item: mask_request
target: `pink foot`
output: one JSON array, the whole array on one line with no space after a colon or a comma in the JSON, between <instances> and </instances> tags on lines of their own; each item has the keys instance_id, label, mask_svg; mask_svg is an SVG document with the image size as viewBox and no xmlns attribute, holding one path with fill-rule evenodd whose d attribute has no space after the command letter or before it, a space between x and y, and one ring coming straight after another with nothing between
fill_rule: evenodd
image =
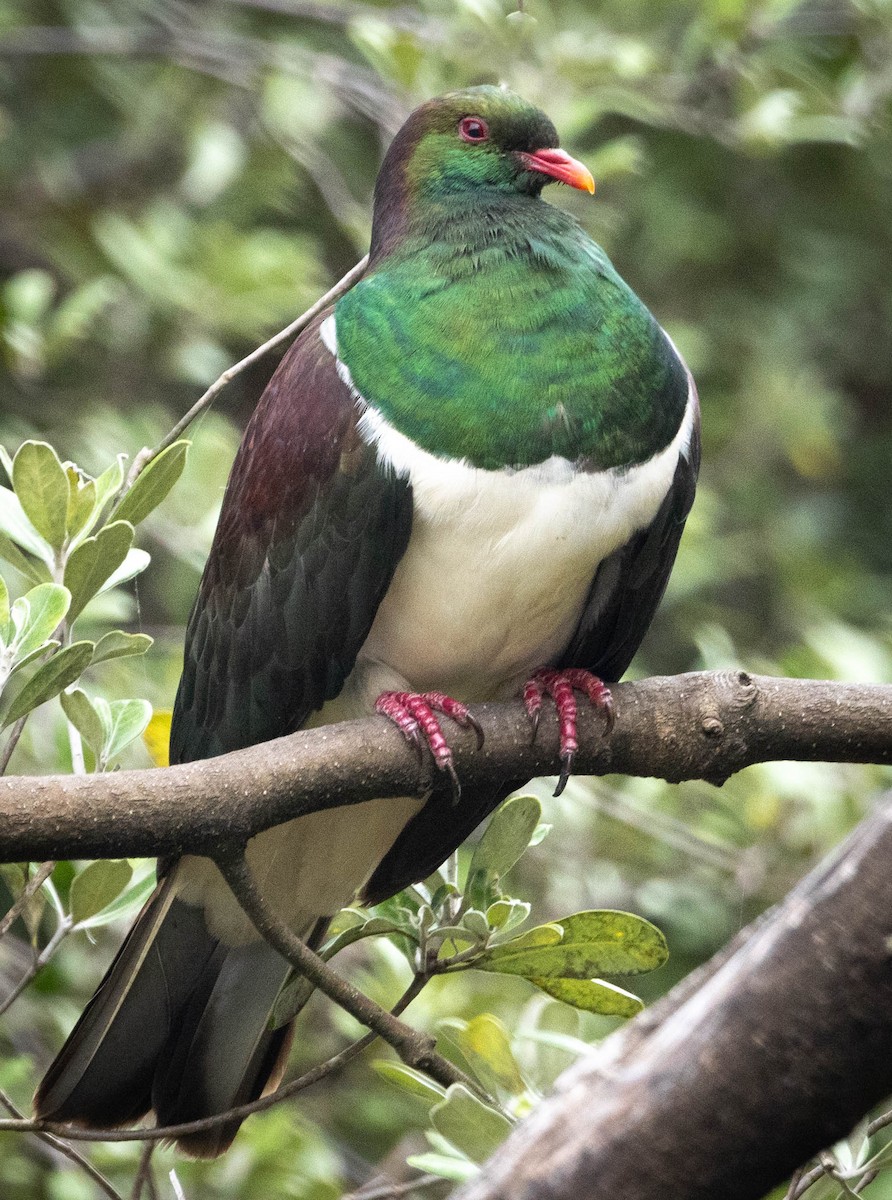
<instances>
[{"instance_id":1,"label":"pink foot","mask_svg":"<svg viewBox=\"0 0 892 1200\"><path fill-rule=\"evenodd\" d=\"M605 713L607 734L612 730L615 718L612 695L608 687L598 677L583 669L560 670L545 667L538 670L525 685L523 691L524 704L531 723L534 740L538 728L543 696L548 693L553 699L557 709L560 731L560 752L561 770L554 796L560 796L570 777L574 755L578 748L577 733L577 706L574 691L586 693L591 704Z\"/></svg>"},{"instance_id":2,"label":"pink foot","mask_svg":"<svg viewBox=\"0 0 892 1200\"><path fill-rule=\"evenodd\" d=\"M440 692L419 693L392 691L381 693L375 704L375 711L389 718L416 749L421 760L422 744L426 740L438 768L449 776L453 794L453 801L457 802L461 794L460 784L454 767L453 756L436 714L440 713L450 718L463 728L472 728L476 734L478 749L482 748L484 735L479 724L464 704Z\"/></svg>"}]
</instances>

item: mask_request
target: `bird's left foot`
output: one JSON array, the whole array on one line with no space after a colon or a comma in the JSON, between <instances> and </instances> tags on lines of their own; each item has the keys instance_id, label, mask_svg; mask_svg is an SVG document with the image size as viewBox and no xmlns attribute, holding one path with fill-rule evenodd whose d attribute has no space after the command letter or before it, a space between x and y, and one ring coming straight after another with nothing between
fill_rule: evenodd
<instances>
[{"instance_id":1,"label":"bird's left foot","mask_svg":"<svg viewBox=\"0 0 892 1200\"><path fill-rule=\"evenodd\" d=\"M455 770L452 751L443 732L437 713L447 716L463 728L472 728L476 734L478 750L483 746L484 735L480 725L464 704L440 692L419 693L390 691L381 693L375 704L376 712L389 718L397 727L409 743L414 746L421 760L423 742L427 743L438 769L449 776L454 803L458 803L461 793L460 784Z\"/></svg>"},{"instance_id":2,"label":"bird's left foot","mask_svg":"<svg viewBox=\"0 0 892 1200\"><path fill-rule=\"evenodd\" d=\"M554 795L559 796L563 791L570 777L574 755L578 748L577 731L577 706L574 691L584 692L593 706L605 712L606 734L612 730L615 719L613 700L610 690L600 678L583 669L560 670L545 667L538 670L524 686L523 699L527 714L531 722L533 739L535 739L544 695L551 696L556 706L560 730L560 753L561 769Z\"/></svg>"}]
</instances>

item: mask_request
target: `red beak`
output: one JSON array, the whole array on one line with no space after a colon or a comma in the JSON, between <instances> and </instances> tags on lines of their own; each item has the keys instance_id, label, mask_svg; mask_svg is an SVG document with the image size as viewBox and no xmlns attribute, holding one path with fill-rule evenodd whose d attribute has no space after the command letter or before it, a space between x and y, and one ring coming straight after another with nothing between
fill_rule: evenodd
<instances>
[{"instance_id":1,"label":"red beak","mask_svg":"<svg viewBox=\"0 0 892 1200\"><path fill-rule=\"evenodd\" d=\"M569 185L573 187L593 194L595 190L594 180L588 169L580 162L574 159L561 149L553 148L538 150L532 153L518 152L518 156L527 168Z\"/></svg>"}]
</instances>

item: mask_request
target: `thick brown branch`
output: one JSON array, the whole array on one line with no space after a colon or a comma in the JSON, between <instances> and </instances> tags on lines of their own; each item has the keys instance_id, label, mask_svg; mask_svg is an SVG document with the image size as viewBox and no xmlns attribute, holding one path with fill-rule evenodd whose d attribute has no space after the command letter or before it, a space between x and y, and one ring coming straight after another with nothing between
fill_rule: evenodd
<instances>
[{"instance_id":1,"label":"thick brown branch","mask_svg":"<svg viewBox=\"0 0 892 1200\"><path fill-rule=\"evenodd\" d=\"M389 721L377 717L306 731L228 755L162 770L126 771L97 776L3 777L0 781L0 861L35 861L57 857L108 857L176 854L187 850L208 853L301 814L382 796L412 794L421 787L415 756ZM598 713L580 712L580 747L574 767L579 774L622 773L670 780L705 779L718 784L747 765L772 759L892 763L892 686L783 679L730 672L655 678L615 686L616 726L608 739ZM465 788L512 783L555 771L559 753L554 716L546 712L534 745L520 704L475 706L486 740L478 753L473 733L450 729L458 773Z\"/></svg>"},{"instance_id":2,"label":"thick brown branch","mask_svg":"<svg viewBox=\"0 0 892 1200\"><path fill-rule=\"evenodd\" d=\"M892 796L827 861L816 869L778 906L738 937L731 952L726 951L558 1080L556 1092L513 1134L472 1185L461 1191L461 1200L604 1200L621 1194L625 1200L715 1200L756 1200L805 1160L846 1133L864 1113L892 1090L892 921Z\"/></svg>"}]
</instances>

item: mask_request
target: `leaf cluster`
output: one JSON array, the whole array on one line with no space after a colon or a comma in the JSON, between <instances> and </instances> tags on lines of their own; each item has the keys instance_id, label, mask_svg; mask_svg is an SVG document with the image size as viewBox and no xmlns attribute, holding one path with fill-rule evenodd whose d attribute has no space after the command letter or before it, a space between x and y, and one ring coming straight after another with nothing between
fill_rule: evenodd
<instances>
[{"instance_id":1,"label":"leaf cluster","mask_svg":"<svg viewBox=\"0 0 892 1200\"><path fill-rule=\"evenodd\" d=\"M145 654L153 642L147 635L111 629L96 640L75 639L74 623L95 599L135 577L149 565L150 556L133 545L136 527L165 497L184 469L189 443L177 442L157 457L131 482L125 479L123 454L95 478L70 461L63 462L46 442L25 441L12 457L0 449L0 462L10 484L0 487L0 556L29 590L11 602L7 582L0 575L0 729L24 720L37 708L59 695L67 719L91 749L98 770L105 770L127 745L143 732L151 716L151 705L141 699L109 701L74 686L86 669L111 660Z\"/></svg>"}]
</instances>

